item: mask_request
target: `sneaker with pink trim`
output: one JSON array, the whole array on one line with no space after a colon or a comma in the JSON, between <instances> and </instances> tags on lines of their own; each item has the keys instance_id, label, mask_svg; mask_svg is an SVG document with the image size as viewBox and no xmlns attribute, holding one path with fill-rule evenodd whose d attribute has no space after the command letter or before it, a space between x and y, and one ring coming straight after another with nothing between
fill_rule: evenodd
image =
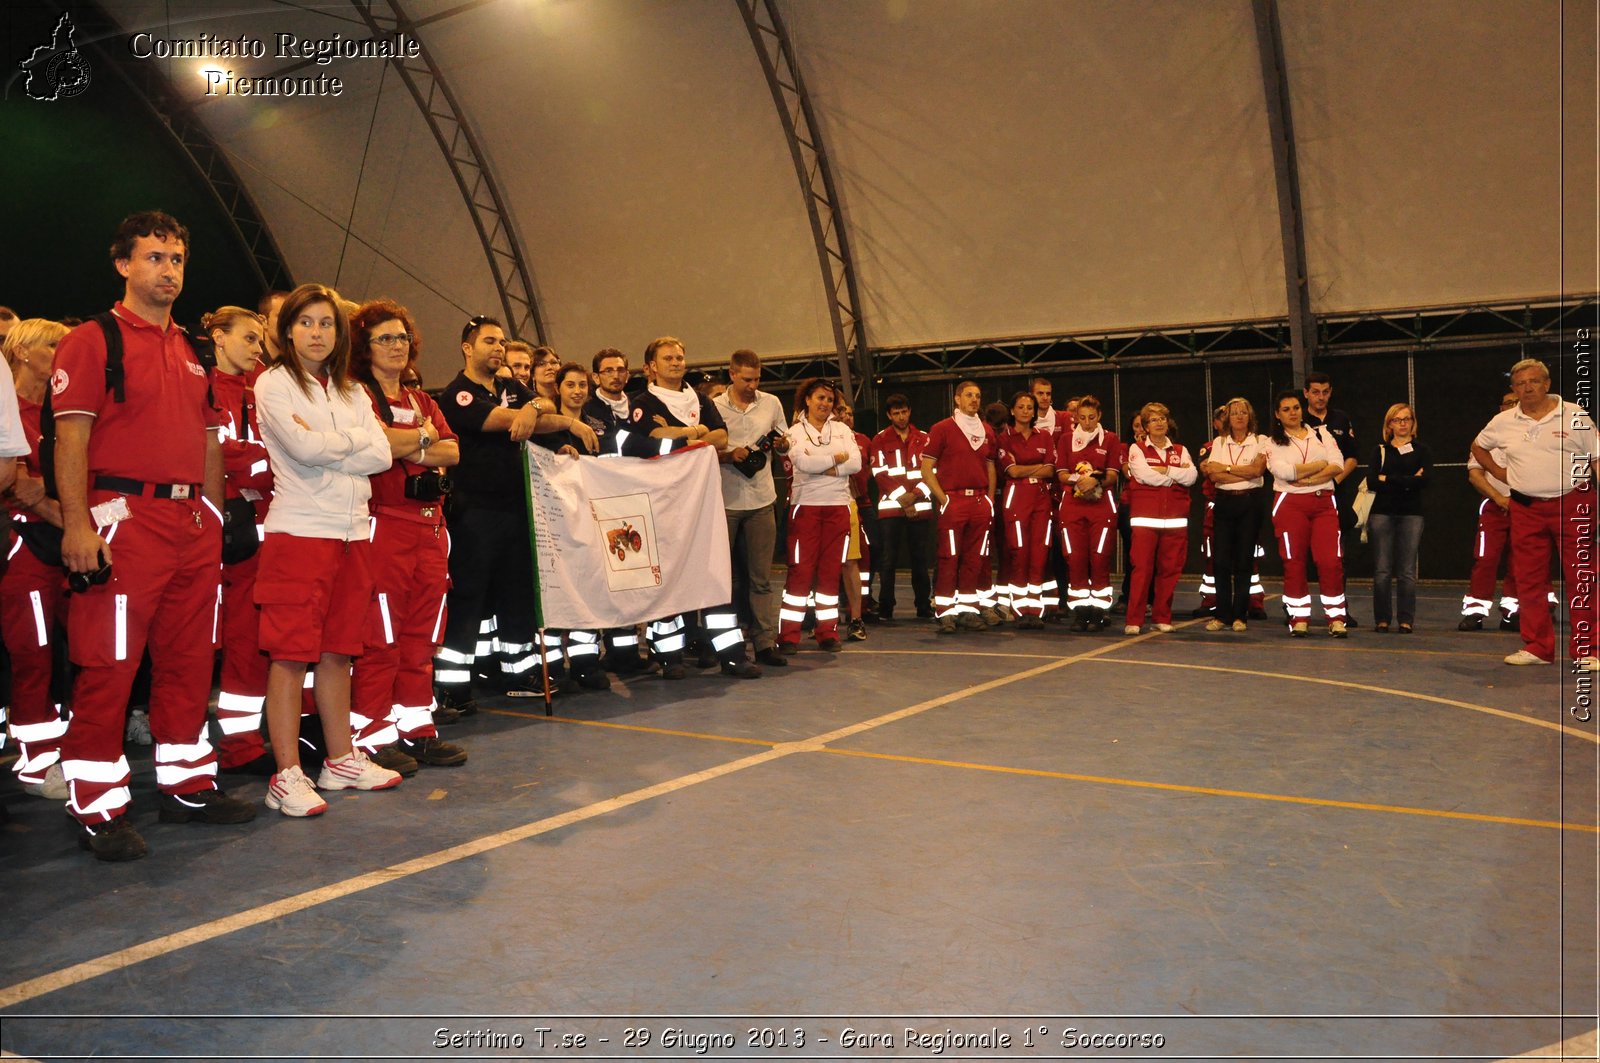
<instances>
[{"instance_id":1,"label":"sneaker with pink trim","mask_svg":"<svg viewBox=\"0 0 1600 1063\"><path fill-rule=\"evenodd\" d=\"M354 789L367 791L388 789L399 785L402 779L401 773L374 764L360 749L356 748L343 758L326 760L316 784L322 790Z\"/></svg>"},{"instance_id":2,"label":"sneaker with pink trim","mask_svg":"<svg viewBox=\"0 0 1600 1063\"><path fill-rule=\"evenodd\" d=\"M272 775L265 800L268 808L281 811L284 815L300 818L319 815L327 810L328 805L317 793L311 782L305 775L298 764Z\"/></svg>"}]
</instances>

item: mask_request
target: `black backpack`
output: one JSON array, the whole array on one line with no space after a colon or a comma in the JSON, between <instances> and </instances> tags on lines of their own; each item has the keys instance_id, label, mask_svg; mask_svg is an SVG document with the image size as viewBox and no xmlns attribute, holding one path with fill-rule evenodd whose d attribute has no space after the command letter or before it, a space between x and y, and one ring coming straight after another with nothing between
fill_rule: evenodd
<instances>
[{"instance_id":1,"label":"black backpack","mask_svg":"<svg viewBox=\"0 0 1600 1063\"><path fill-rule=\"evenodd\" d=\"M106 347L106 389L117 403L125 402L125 383L123 342L117 322L109 311L89 318L103 331ZM63 563L61 551L64 530L43 521L13 521L12 525L23 542L40 562L50 567L61 567ZM53 499L58 497L54 463L55 443L53 400L53 388L47 385L40 414L39 465L47 496Z\"/></svg>"}]
</instances>

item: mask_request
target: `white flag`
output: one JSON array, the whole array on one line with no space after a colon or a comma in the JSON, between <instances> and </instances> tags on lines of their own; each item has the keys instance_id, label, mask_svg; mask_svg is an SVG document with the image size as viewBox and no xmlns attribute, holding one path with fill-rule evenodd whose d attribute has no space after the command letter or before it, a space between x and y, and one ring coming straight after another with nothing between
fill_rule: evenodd
<instances>
[{"instance_id":1,"label":"white flag","mask_svg":"<svg viewBox=\"0 0 1600 1063\"><path fill-rule=\"evenodd\" d=\"M621 627L727 603L731 597L730 557L716 452L709 446L691 447L656 459L574 457L553 452L527 444L532 524L542 618L546 627L573 629Z\"/></svg>"}]
</instances>

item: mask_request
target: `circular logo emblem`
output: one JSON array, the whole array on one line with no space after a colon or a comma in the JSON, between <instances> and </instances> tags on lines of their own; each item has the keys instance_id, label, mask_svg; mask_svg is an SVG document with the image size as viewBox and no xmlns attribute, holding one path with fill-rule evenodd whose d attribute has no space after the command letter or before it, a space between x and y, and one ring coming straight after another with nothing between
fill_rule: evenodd
<instances>
[{"instance_id":1,"label":"circular logo emblem","mask_svg":"<svg viewBox=\"0 0 1600 1063\"><path fill-rule=\"evenodd\" d=\"M51 385L52 395L58 396L64 392L69 385L69 375L65 369L56 369L51 378Z\"/></svg>"},{"instance_id":2,"label":"circular logo emblem","mask_svg":"<svg viewBox=\"0 0 1600 1063\"><path fill-rule=\"evenodd\" d=\"M53 58L46 69L46 82L54 94L53 99L68 99L82 94L89 86L91 79L90 68L75 48Z\"/></svg>"},{"instance_id":3,"label":"circular logo emblem","mask_svg":"<svg viewBox=\"0 0 1600 1063\"><path fill-rule=\"evenodd\" d=\"M458 392L455 397L457 404L462 407L466 407L472 404L472 397L470 393L464 390Z\"/></svg>"}]
</instances>

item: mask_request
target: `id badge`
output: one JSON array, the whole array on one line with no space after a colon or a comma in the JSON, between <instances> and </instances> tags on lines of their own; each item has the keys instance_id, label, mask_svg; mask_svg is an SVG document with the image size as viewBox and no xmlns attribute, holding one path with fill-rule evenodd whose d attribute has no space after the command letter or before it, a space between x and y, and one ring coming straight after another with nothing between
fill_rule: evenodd
<instances>
[{"instance_id":1,"label":"id badge","mask_svg":"<svg viewBox=\"0 0 1600 1063\"><path fill-rule=\"evenodd\" d=\"M105 528L127 519L131 516L126 496L120 496L94 506L90 510L91 517L97 527Z\"/></svg>"}]
</instances>

